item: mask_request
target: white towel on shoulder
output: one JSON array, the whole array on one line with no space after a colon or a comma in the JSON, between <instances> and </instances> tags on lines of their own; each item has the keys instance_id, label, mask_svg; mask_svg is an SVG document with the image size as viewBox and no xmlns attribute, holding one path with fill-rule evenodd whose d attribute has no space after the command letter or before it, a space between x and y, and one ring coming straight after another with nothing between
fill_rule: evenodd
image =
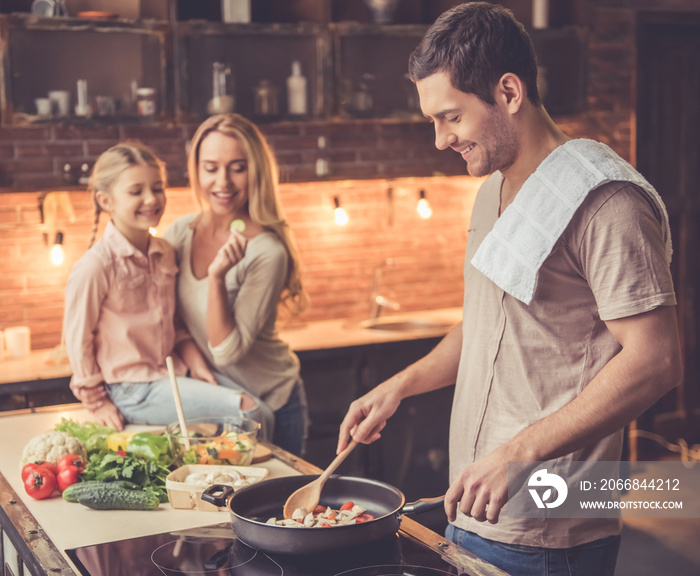
<instances>
[{"instance_id":1,"label":"white towel on shoulder","mask_svg":"<svg viewBox=\"0 0 700 576\"><path fill-rule=\"evenodd\" d=\"M531 303L536 287L538 271L588 193L602 184L614 181L628 181L642 188L656 204L664 217L667 259L671 260L671 238L666 209L658 193L635 169L605 144L586 139L568 140L552 152L526 181L507 210L503 213L477 250L471 263L504 291L526 304Z\"/></svg>"}]
</instances>

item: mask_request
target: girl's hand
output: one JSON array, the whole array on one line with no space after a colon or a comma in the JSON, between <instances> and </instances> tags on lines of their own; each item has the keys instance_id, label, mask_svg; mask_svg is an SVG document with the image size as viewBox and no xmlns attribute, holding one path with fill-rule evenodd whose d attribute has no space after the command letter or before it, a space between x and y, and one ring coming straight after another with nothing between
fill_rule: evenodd
<instances>
[{"instance_id":1,"label":"girl's hand","mask_svg":"<svg viewBox=\"0 0 700 576\"><path fill-rule=\"evenodd\" d=\"M91 411L93 420L99 424L106 426L115 428L118 432L124 430L124 417L114 403L109 400L104 400L98 408L89 410Z\"/></svg>"},{"instance_id":2,"label":"girl's hand","mask_svg":"<svg viewBox=\"0 0 700 576\"><path fill-rule=\"evenodd\" d=\"M225 244L221 247L209 267L208 272L209 277L222 279L226 273L244 257L247 242L246 238L235 230L231 230L229 238Z\"/></svg>"}]
</instances>

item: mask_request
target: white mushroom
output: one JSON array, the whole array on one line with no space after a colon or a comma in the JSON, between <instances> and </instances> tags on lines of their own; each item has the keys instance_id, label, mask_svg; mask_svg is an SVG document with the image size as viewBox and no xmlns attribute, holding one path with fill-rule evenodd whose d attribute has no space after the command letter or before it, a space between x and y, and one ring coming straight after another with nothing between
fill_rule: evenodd
<instances>
[{"instance_id":1,"label":"white mushroom","mask_svg":"<svg viewBox=\"0 0 700 576\"><path fill-rule=\"evenodd\" d=\"M233 484L234 491L239 489L247 486L251 484L251 481L247 479L243 478L236 480Z\"/></svg>"},{"instance_id":2,"label":"white mushroom","mask_svg":"<svg viewBox=\"0 0 700 576\"><path fill-rule=\"evenodd\" d=\"M302 524L296 520L290 519L284 519L282 525L286 526L297 527L303 527L303 524Z\"/></svg>"},{"instance_id":3,"label":"white mushroom","mask_svg":"<svg viewBox=\"0 0 700 576\"><path fill-rule=\"evenodd\" d=\"M313 527L316 522L316 520L311 512L305 516L303 521L303 525L307 527Z\"/></svg>"},{"instance_id":4,"label":"white mushroom","mask_svg":"<svg viewBox=\"0 0 700 576\"><path fill-rule=\"evenodd\" d=\"M307 516L308 512L306 508L301 508L295 509L292 515L292 519L295 520L302 520Z\"/></svg>"}]
</instances>

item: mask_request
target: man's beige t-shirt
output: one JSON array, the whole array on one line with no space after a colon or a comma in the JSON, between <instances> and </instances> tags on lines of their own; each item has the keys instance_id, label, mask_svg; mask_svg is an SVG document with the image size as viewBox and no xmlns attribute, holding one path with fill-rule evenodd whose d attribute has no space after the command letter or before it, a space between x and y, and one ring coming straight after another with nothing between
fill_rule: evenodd
<instances>
[{"instance_id":1,"label":"man's beige t-shirt","mask_svg":"<svg viewBox=\"0 0 700 576\"><path fill-rule=\"evenodd\" d=\"M450 481L465 467L509 440L513 435L572 401L620 349L620 345L607 329L604 321L640 314L660 306L677 303L666 257L662 217L644 192L628 182L607 183L589 193L540 269L533 301L528 306L509 295L470 264L473 255L498 218L502 175L497 172L484 182L474 205L468 237L464 275L463 345L451 418L450 443ZM455 525L489 539L520 545L555 548L570 547L619 533L621 526L618 519L535 519L509 518L506 504L496 524L480 523L459 513ZM620 460L623 432L619 432L560 459L565 460Z\"/></svg>"}]
</instances>

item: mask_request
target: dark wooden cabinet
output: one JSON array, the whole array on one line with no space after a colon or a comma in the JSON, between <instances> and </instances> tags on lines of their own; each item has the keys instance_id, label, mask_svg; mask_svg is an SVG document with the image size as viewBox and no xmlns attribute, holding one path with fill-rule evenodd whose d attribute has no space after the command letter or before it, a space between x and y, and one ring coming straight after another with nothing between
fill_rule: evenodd
<instances>
[{"instance_id":1,"label":"dark wooden cabinet","mask_svg":"<svg viewBox=\"0 0 700 576\"><path fill-rule=\"evenodd\" d=\"M674 248L672 271L678 303L677 311L684 365L684 376L682 384L663 398L640 419L639 427L661 434L674 443L682 437L690 444L700 442L700 268L697 261L700 248L700 195L697 190L697 183L700 179L700 131L700 104L697 97L700 87L698 64L700 60L700 13L678 14L649 12L638 15L637 150L637 167L660 193L668 210Z\"/></svg>"},{"instance_id":2,"label":"dark wooden cabinet","mask_svg":"<svg viewBox=\"0 0 700 576\"><path fill-rule=\"evenodd\" d=\"M330 38L328 29L314 24L285 24L273 25L251 24L240 25L193 21L180 24L177 31L179 62L179 116L186 121L202 121L210 112L208 107L213 95L213 65L218 62L228 69L228 94L234 96L234 110L258 122L288 120L308 120L327 117L330 107L331 85ZM300 117L288 114L287 79L291 74L293 61L300 62L302 75L306 78L308 113ZM255 103L255 89L266 81L278 105L277 114L262 114Z\"/></svg>"},{"instance_id":3,"label":"dark wooden cabinet","mask_svg":"<svg viewBox=\"0 0 700 576\"><path fill-rule=\"evenodd\" d=\"M335 81L335 113L344 117L383 117L422 118L415 86L408 77L407 68L408 57L426 32L428 26L416 25L404 25L382 26L370 24L344 23L333 26L333 49Z\"/></svg>"},{"instance_id":4,"label":"dark wooden cabinet","mask_svg":"<svg viewBox=\"0 0 700 576\"><path fill-rule=\"evenodd\" d=\"M364 347L351 347L299 352L301 367L301 376L305 385L309 410L309 425L305 459L324 469L335 458L340 424L351 402L359 396L359 385L360 373L364 360ZM363 452L361 448L354 451L341 466L339 473L361 476L365 469Z\"/></svg>"},{"instance_id":5,"label":"dark wooden cabinet","mask_svg":"<svg viewBox=\"0 0 700 576\"><path fill-rule=\"evenodd\" d=\"M448 487L448 443L453 387L443 389L404 400L383 431L380 439L370 445L360 445L338 469L338 473L376 479L397 487L404 492L408 501L444 494ZM417 340L299 353L309 406L310 426L305 459L324 469L335 457L339 426L351 402L430 352L441 338L428 338ZM443 530L446 523L443 511L439 510L413 518L436 531Z\"/></svg>"},{"instance_id":6,"label":"dark wooden cabinet","mask_svg":"<svg viewBox=\"0 0 700 576\"><path fill-rule=\"evenodd\" d=\"M3 45L0 105L3 125L38 123L146 123L199 122L208 115L229 109L212 109L214 63L226 69L226 96L233 96L233 110L260 122L287 121L309 121L338 118L396 118L423 121L415 87L407 76L407 59L427 30L426 5L419 1L400 3L394 24L376 24L360 14L366 3L348 4L343 9L333 4L331 21L311 16L330 10L328 0L296 4L269 2L268 21L245 24L224 24L213 17L201 20L202 14L181 9L179 16L195 18L191 20L124 19L96 20L68 17L41 17L19 13L0 16L0 41ZM545 100L552 114L578 113L585 100L584 72L586 40L581 28L562 27L531 31L543 70L550 79ZM298 61L307 83L308 112L298 117L287 113L287 82L294 61ZM36 98L47 98L49 91L68 91L71 96L68 115L44 114L37 107ZM277 95L278 113L261 115L255 104L255 90L262 82ZM78 80L86 80L90 114L75 114ZM137 88L151 89L156 113L147 115L139 112ZM441 2L440 12L457 2ZM199 7L209 15L208 3Z\"/></svg>"},{"instance_id":7,"label":"dark wooden cabinet","mask_svg":"<svg viewBox=\"0 0 700 576\"><path fill-rule=\"evenodd\" d=\"M0 36L4 45L2 64L2 124L23 124L34 122L66 122L77 123L106 121L119 122L165 120L172 119L173 97L170 29L167 22L147 21L99 21L59 18L42 18L20 15L11 15L0 18ZM50 91L67 91L70 97L67 116L59 116L55 111L50 115L41 114L36 105L36 98L47 98ZM140 86L154 89L155 115L146 119L138 113L135 91ZM89 115L76 114L78 80L86 80L88 103L94 107ZM97 108L98 101L112 104Z\"/></svg>"}]
</instances>

